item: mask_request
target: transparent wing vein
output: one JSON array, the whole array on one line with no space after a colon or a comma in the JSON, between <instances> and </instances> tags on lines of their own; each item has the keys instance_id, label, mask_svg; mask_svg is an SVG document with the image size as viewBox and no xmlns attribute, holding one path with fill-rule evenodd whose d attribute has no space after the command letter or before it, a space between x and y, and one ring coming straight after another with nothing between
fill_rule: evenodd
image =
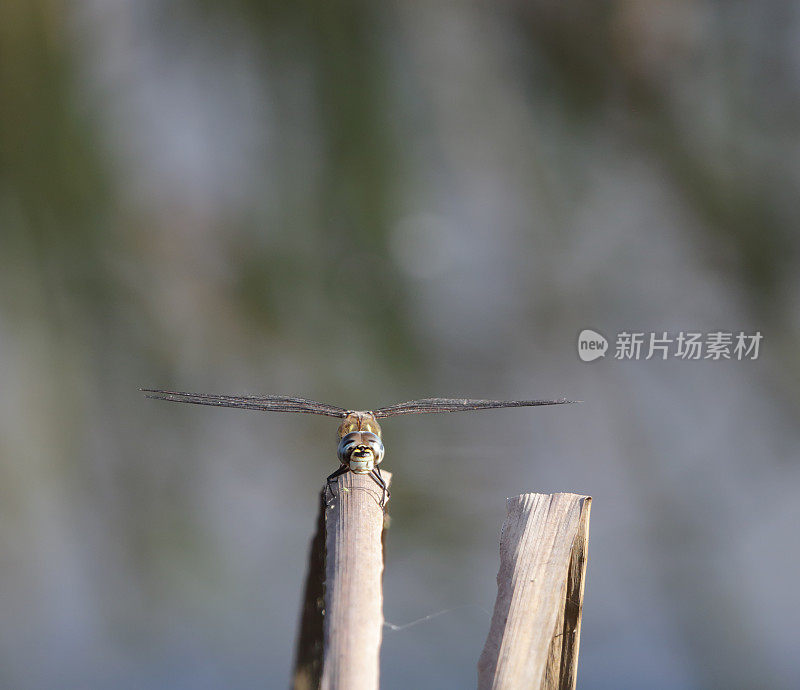
<instances>
[{"instance_id":1,"label":"transparent wing vein","mask_svg":"<svg viewBox=\"0 0 800 690\"><path fill-rule=\"evenodd\" d=\"M149 398L175 402L263 411L273 411L315 414L334 417L342 417L347 413L344 408L298 397L273 395L255 396L241 396L189 393L156 389L140 389Z\"/></svg>"},{"instance_id":2,"label":"transparent wing vein","mask_svg":"<svg viewBox=\"0 0 800 690\"><path fill-rule=\"evenodd\" d=\"M376 418L383 418L397 415L406 414L436 413L505 408L541 406L565 404L576 402L567 399L549 400L509 400L505 401L476 399L436 398L425 398L379 408L373 411Z\"/></svg>"}]
</instances>

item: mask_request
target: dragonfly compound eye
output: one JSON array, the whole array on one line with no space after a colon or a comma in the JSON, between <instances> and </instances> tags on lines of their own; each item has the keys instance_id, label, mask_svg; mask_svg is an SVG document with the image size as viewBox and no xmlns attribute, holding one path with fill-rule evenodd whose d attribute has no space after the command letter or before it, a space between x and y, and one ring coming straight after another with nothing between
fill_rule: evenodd
<instances>
[{"instance_id":1,"label":"dragonfly compound eye","mask_svg":"<svg viewBox=\"0 0 800 690\"><path fill-rule=\"evenodd\" d=\"M384 445L376 434L369 432L352 432L345 435L338 444L337 455L340 463L344 465L351 465L355 463L358 467L371 468L382 461L384 454Z\"/></svg>"},{"instance_id":2,"label":"dragonfly compound eye","mask_svg":"<svg viewBox=\"0 0 800 690\"><path fill-rule=\"evenodd\" d=\"M372 449L374 457L374 461L376 466L381 463L384 457L385 452L383 443L380 438L372 434L368 435L373 437L370 441L370 445Z\"/></svg>"},{"instance_id":3,"label":"dragonfly compound eye","mask_svg":"<svg viewBox=\"0 0 800 690\"><path fill-rule=\"evenodd\" d=\"M342 437L338 445L337 454L340 463L345 465L349 463L350 457L353 452L360 443L360 438L361 434L358 432L351 432Z\"/></svg>"}]
</instances>

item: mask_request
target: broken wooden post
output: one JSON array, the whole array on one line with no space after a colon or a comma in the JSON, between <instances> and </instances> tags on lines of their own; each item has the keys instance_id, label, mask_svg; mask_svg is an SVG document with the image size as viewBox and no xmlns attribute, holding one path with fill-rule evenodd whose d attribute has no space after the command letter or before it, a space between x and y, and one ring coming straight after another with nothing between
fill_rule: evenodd
<instances>
[{"instance_id":1,"label":"broken wooden post","mask_svg":"<svg viewBox=\"0 0 800 690\"><path fill-rule=\"evenodd\" d=\"M329 489L323 488L317 534L312 543L295 665L293 684L294 690L377 690L379 679L379 655L383 627L382 594L384 509L379 505L383 492L370 476L348 472L336 478ZM382 475L388 487L392 474L384 471Z\"/></svg>"},{"instance_id":2,"label":"broken wooden post","mask_svg":"<svg viewBox=\"0 0 800 690\"><path fill-rule=\"evenodd\" d=\"M569 493L544 494L528 493L507 500L508 513L502 528L500 544L500 567L497 578L498 593L487 641L478 664L478 690L514 690L518 688L566 689L575 687L580 631L591 497Z\"/></svg>"}]
</instances>

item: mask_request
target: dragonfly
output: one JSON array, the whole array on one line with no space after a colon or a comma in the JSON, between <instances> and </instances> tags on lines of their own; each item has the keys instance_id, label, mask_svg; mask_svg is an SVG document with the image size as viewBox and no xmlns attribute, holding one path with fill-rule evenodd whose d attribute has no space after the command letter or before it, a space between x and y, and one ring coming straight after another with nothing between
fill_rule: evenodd
<instances>
[{"instance_id":1,"label":"dragonfly","mask_svg":"<svg viewBox=\"0 0 800 690\"><path fill-rule=\"evenodd\" d=\"M332 482L346 472L369 475L382 490L380 505L382 509L390 495L379 467L385 456L385 451L379 419L408 414L440 413L507 408L557 405L578 402L565 399L551 400L498 400L451 398L425 398L391 405L368 411L353 410L299 397L275 395L251 396L201 394L142 388L142 392L149 398L174 402L252 410L313 414L339 418L337 458L340 464L339 468L327 477L327 485L333 494Z\"/></svg>"}]
</instances>

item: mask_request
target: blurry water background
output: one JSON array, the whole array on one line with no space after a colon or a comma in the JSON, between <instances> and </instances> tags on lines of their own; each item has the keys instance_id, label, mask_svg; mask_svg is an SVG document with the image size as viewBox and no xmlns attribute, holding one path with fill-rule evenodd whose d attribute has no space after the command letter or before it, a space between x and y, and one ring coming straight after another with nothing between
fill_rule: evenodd
<instances>
[{"instance_id":1,"label":"blurry water background","mask_svg":"<svg viewBox=\"0 0 800 690\"><path fill-rule=\"evenodd\" d=\"M799 277L797 192L800 173L800 10L795 3L667 0L371 3L196 2L11 0L0 5L0 686L10 688L273 688L288 684L307 554L321 481L335 467L334 424L329 418L213 409L146 401L136 390L142 385L204 392L297 394L359 409L430 395L488 397L573 397L582 406L396 418L384 424L388 468L395 472L385 580L386 618L396 625L452 607L436 619L385 636L381 671L385 688L471 688L493 605L504 497L524 491L574 490L594 495L579 679L582 688L787 688L800 686L798 556ZM583 327L603 331L762 331L761 355L757 361L615 361L579 362L574 341Z\"/></svg>"}]
</instances>

